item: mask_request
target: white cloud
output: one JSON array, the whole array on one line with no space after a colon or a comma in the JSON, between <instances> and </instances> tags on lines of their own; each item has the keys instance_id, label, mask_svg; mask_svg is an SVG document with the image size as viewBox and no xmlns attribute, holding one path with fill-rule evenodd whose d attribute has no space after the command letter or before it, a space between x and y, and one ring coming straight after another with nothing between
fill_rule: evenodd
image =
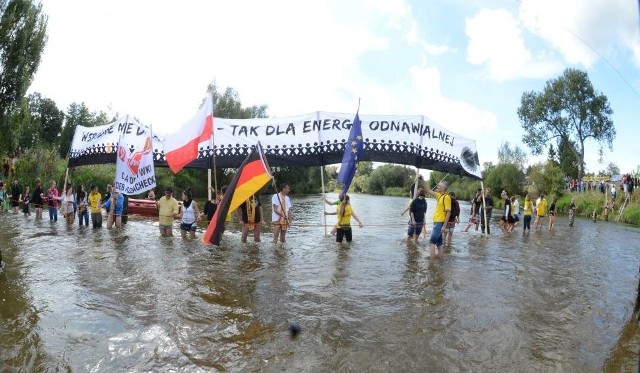
<instances>
[{"instance_id":1,"label":"white cloud","mask_svg":"<svg viewBox=\"0 0 640 373\"><path fill-rule=\"evenodd\" d=\"M441 89L440 85L441 79L439 70L434 67L423 67L413 66L410 71L410 75L414 89L418 93L412 98L408 98L417 111L425 114L432 120L444 127L467 138L473 138L482 133L495 131L497 124L497 119L495 115L487 110L480 109L467 102L453 100L445 97L441 93Z\"/></svg>"},{"instance_id":2,"label":"white cloud","mask_svg":"<svg viewBox=\"0 0 640 373\"><path fill-rule=\"evenodd\" d=\"M533 78L543 78L561 69L558 63L554 62L554 58L544 51L533 54L526 48L520 25L517 19L508 11L504 9L498 9L494 10L483 8L472 17L467 19L465 30L469 40L467 51L467 62L476 65L487 65L489 78L500 82L522 77Z\"/></svg>"},{"instance_id":3,"label":"white cloud","mask_svg":"<svg viewBox=\"0 0 640 373\"><path fill-rule=\"evenodd\" d=\"M562 1L548 0L522 0L520 9L519 18L526 29L545 40L560 52L568 64L579 64L589 68L599 59L598 54L605 55L609 54L616 48L629 49L633 54L636 65L640 67L640 39L638 13L638 2L625 0L593 0L586 2L582 0L566 0Z\"/></svg>"},{"instance_id":4,"label":"white cloud","mask_svg":"<svg viewBox=\"0 0 640 373\"><path fill-rule=\"evenodd\" d=\"M359 80L357 60L365 51L386 49L386 40L374 34L366 23L353 16L343 23L333 15L331 3L308 1L279 1L278 6L265 2L251 2L250 11L246 2L219 2L185 1L176 6L172 3L115 1L100 3L80 1L44 1L44 10L49 16L49 43L32 89L54 99L63 109L72 102L85 101L90 108L103 109L109 105L120 114L129 113L165 132L193 115L205 92L207 84L215 78L222 88L231 86L238 90L245 105L268 103L270 114L282 116L320 110L340 111L351 82ZM355 100L349 97L352 108Z\"/></svg>"}]
</instances>

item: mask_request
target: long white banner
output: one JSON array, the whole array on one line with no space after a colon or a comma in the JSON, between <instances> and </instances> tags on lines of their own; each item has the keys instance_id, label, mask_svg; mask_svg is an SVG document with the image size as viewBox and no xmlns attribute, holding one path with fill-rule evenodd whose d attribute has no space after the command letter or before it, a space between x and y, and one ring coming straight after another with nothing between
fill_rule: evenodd
<instances>
[{"instance_id":1,"label":"long white banner","mask_svg":"<svg viewBox=\"0 0 640 373\"><path fill-rule=\"evenodd\" d=\"M340 163L355 114L318 112L299 116L276 118L231 119L214 118L213 150L208 142L200 143L198 159L189 166L205 168L211 166L211 158L215 154L216 167L237 168L256 143L261 142L270 165L275 167L295 165L302 166L316 166ZM381 115L360 115L364 140L364 149L361 160L411 165L421 168L480 178L480 165L475 141L449 131L423 116ZM113 123L105 126L88 128L79 126L71 148L69 162L70 166L99 163L109 163L115 161L113 151L117 147L118 137ZM153 140L153 152L156 165L164 165L164 155L161 141Z\"/></svg>"}]
</instances>

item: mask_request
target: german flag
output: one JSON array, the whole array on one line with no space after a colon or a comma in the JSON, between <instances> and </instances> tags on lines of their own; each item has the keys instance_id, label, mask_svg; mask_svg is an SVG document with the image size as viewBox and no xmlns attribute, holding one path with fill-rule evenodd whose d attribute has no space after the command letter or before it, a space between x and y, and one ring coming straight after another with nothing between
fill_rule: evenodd
<instances>
[{"instance_id":1,"label":"german flag","mask_svg":"<svg viewBox=\"0 0 640 373\"><path fill-rule=\"evenodd\" d=\"M272 177L262 149L259 142L243 162L234 178L229 185L202 239L205 244L211 244L219 246L224 228L225 219L229 211L234 211L243 203L270 181Z\"/></svg>"}]
</instances>

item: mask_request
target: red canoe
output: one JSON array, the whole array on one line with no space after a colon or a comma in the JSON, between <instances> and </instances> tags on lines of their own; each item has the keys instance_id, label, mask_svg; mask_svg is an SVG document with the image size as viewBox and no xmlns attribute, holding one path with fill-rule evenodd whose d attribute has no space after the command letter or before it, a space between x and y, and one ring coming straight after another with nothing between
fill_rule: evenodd
<instances>
[{"instance_id":1,"label":"red canoe","mask_svg":"<svg viewBox=\"0 0 640 373\"><path fill-rule=\"evenodd\" d=\"M129 198L127 206L128 211L126 212L129 214L135 214L147 216L157 216L158 212L156 202L155 200L141 199L135 199Z\"/></svg>"}]
</instances>

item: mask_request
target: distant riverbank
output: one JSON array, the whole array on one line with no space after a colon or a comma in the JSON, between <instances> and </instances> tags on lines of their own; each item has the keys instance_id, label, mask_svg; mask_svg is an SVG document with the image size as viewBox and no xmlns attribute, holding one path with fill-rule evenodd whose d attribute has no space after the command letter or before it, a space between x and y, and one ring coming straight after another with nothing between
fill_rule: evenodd
<instances>
[{"instance_id":1,"label":"distant riverbank","mask_svg":"<svg viewBox=\"0 0 640 373\"><path fill-rule=\"evenodd\" d=\"M590 192L580 193L571 192L564 195L558 199L557 206L559 212L563 214L568 214L572 196L576 207L576 215L592 218L594 211L598 220L603 220L605 213L605 194L593 191ZM621 214L619 222L634 225L640 225L640 193L636 192L629 198L628 203ZM613 208L608 213L608 221L616 221L620 211L621 204L625 201L625 195L621 190L614 201Z\"/></svg>"}]
</instances>

